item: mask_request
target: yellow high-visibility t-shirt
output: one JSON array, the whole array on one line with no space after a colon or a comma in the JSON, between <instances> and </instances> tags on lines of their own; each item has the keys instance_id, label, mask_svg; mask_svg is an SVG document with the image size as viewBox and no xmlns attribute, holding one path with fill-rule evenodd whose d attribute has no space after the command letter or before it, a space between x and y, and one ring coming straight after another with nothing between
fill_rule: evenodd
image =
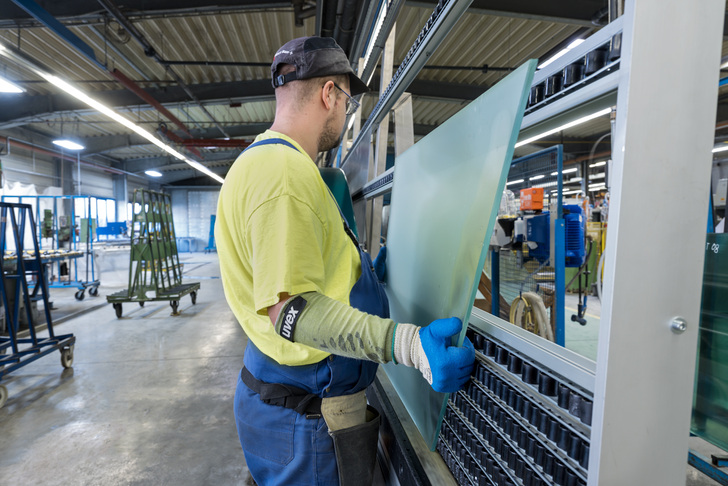
<instances>
[{"instance_id":1,"label":"yellow high-visibility t-shirt","mask_svg":"<svg viewBox=\"0 0 728 486\"><path fill-rule=\"evenodd\" d=\"M216 218L215 235L223 285L227 302L249 338L263 353L283 365L302 365L315 363L327 357L329 353L287 340L277 334L267 313L268 307L278 303L280 294L287 293L291 295L314 291L349 305L349 293L361 274L360 259L357 248L346 233L339 210L313 161L294 140L280 133L269 130L257 137L256 141L280 137L297 147L299 151L278 143L252 148L239 156L228 173L220 193Z\"/></svg>"}]
</instances>

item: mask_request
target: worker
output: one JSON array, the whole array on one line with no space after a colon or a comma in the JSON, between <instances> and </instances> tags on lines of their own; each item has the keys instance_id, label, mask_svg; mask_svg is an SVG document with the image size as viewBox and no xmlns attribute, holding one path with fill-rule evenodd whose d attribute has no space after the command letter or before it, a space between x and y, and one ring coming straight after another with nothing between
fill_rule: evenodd
<instances>
[{"instance_id":1,"label":"worker","mask_svg":"<svg viewBox=\"0 0 728 486\"><path fill-rule=\"evenodd\" d=\"M459 319L444 316L425 327L389 320L388 300L378 277L383 277L386 253L381 251L376 262L380 275L375 274L369 254L361 250L314 162L318 153L338 147L347 114L352 115L359 104L353 97L368 90L365 84L355 75L344 52L332 38L308 37L291 40L277 51L270 69L276 98L275 120L270 129L257 137L232 165L220 192L215 233L226 299L248 338L234 400L236 423L249 472L259 485L330 485L371 484L375 462L379 419L377 411L367 405L365 390L373 380L379 363L393 362L418 369L436 391L455 392L467 383L474 363L474 349L467 339L463 347L451 346L450 339L463 328Z\"/></svg>"}]
</instances>

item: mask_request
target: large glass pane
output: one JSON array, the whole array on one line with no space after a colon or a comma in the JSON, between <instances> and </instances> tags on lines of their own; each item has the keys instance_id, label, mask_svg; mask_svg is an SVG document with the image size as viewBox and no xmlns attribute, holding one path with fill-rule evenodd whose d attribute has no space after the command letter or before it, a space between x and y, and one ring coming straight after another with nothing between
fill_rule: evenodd
<instances>
[{"instance_id":1,"label":"large glass pane","mask_svg":"<svg viewBox=\"0 0 728 486\"><path fill-rule=\"evenodd\" d=\"M728 451L728 234L707 234L700 327L699 331L699 348L692 423L692 432L723 449Z\"/></svg>"},{"instance_id":2,"label":"large glass pane","mask_svg":"<svg viewBox=\"0 0 728 486\"><path fill-rule=\"evenodd\" d=\"M388 234L388 280L387 289L392 317L395 321L426 325L435 319L454 316L468 322L488 248L487 240L491 234L512 156L536 62L532 59L512 73L397 158L396 162ZM417 370L389 363L384 368L427 443L434 450L447 395L434 392ZM462 343L465 332L464 328L457 342Z\"/></svg>"}]
</instances>

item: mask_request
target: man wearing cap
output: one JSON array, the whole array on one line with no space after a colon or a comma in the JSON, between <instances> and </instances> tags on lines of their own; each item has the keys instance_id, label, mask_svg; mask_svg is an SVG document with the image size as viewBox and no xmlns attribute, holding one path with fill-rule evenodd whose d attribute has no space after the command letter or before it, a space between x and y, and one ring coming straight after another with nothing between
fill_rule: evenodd
<instances>
[{"instance_id":1,"label":"man wearing cap","mask_svg":"<svg viewBox=\"0 0 728 486\"><path fill-rule=\"evenodd\" d=\"M368 90L366 86L354 73L345 54L332 38L310 37L291 40L277 51L270 70L277 100L274 124L240 155L228 173L219 198L215 233L226 299L249 339L236 391L234 407L238 432L249 470L258 485L332 485L371 484L376 454L379 414L367 404L364 390L373 380L379 363L393 362L417 368L437 391L457 391L469 378L475 354L468 340L463 348L450 347L450 336L459 333L462 323L456 318L440 319L424 327L390 321L387 299L367 253L361 250L314 162L318 153L338 147L347 115L353 113L359 105L353 97Z\"/></svg>"}]
</instances>

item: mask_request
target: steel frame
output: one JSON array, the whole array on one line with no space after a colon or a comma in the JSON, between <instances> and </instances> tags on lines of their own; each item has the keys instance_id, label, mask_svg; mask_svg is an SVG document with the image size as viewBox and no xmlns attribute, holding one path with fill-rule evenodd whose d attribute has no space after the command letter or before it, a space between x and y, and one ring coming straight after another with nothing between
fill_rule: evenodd
<instances>
[{"instance_id":1,"label":"steel frame","mask_svg":"<svg viewBox=\"0 0 728 486\"><path fill-rule=\"evenodd\" d=\"M31 205L0 202L0 251L4 253L8 245L8 231L14 243L16 255L8 265L3 265L3 274L0 280L0 292L5 310L5 320L9 337L0 336L0 383L6 375L56 350L61 352L63 367L70 367L76 337L72 334L55 335L50 309L48 284L44 276L44 266L41 260ZM39 338L31 310L31 298L42 299L49 337ZM18 338L21 298L28 323L29 338ZM13 298L10 299L6 282L10 279L16 280ZM4 385L0 385L0 408L4 405L7 395L7 390ZM32 249L26 249L24 241L28 232L32 237ZM29 278L37 281L35 289L31 289L28 282ZM5 350L10 350L10 354L5 355Z\"/></svg>"}]
</instances>

